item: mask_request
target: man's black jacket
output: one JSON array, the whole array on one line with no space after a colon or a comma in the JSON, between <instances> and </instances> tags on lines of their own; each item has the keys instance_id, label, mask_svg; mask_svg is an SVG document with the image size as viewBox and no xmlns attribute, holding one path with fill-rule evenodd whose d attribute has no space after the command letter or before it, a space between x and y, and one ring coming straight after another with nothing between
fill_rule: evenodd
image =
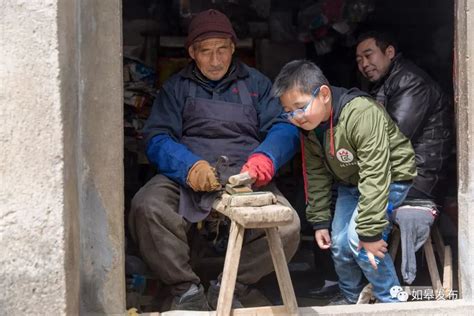
<instances>
[{"instance_id":1,"label":"man's black jacket","mask_svg":"<svg viewBox=\"0 0 474 316\"><path fill-rule=\"evenodd\" d=\"M453 127L452 103L442 91L438 84L421 69L398 54L393 60L389 71L386 76L377 82L371 90L371 94L381 103L385 106L387 111L399 127L403 134L411 140L415 151L418 176L415 178L413 187L408 196L417 197L439 198L439 185L446 177L448 159L452 151Z\"/></svg>"}]
</instances>

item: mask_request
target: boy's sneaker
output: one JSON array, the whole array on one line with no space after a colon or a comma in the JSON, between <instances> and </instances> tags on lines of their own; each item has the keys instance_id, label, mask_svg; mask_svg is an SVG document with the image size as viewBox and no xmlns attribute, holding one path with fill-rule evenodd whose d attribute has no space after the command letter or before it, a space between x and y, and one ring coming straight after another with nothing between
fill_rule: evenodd
<instances>
[{"instance_id":1,"label":"boy's sneaker","mask_svg":"<svg viewBox=\"0 0 474 316\"><path fill-rule=\"evenodd\" d=\"M220 287L221 286L217 285L217 281L210 281L210 285L208 289L207 298L210 306L212 310L216 310L217 306L218 299ZM234 292L232 303L232 309L240 308L244 308L244 307L237 297L235 291Z\"/></svg>"},{"instance_id":2,"label":"boy's sneaker","mask_svg":"<svg viewBox=\"0 0 474 316\"><path fill-rule=\"evenodd\" d=\"M208 302L202 285L198 285L192 284L186 292L179 296L175 296L172 302L170 310L185 310L204 311L208 311L210 310Z\"/></svg>"},{"instance_id":3,"label":"boy's sneaker","mask_svg":"<svg viewBox=\"0 0 474 316\"><path fill-rule=\"evenodd\" d=\"M334 297L340 292L338 282L334 281L325 280L325 284L321 287L313 289L308 290L308 296L312 298L321 299L330 299Z\"/></svg>"},{"instance_id":4,"label":"boy's sneaker","mask_svg":"<svg viewBox=\"0 0 474 316\"><path fill-rule=\"evenodd\" d=\"M356 303L350 301L341 293L339 293L331 299L327 305L327 306L338 305L351 305Z\"/></svg>"}]
</instances>

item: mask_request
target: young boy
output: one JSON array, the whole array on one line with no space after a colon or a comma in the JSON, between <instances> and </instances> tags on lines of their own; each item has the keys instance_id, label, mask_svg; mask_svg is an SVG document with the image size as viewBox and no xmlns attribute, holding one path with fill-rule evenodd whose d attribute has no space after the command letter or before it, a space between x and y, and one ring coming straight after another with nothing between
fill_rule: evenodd
<instances>
[{"instance_id":1,"label":"young boy","mask_svg":"<svg viewBox=\"0 0 474 316\"><path fill-rule=\"evenodd\" d=\"M382 107L366 94L356 89L347 89L330 86L322 71L313 62L298 60L285 65L275 80L272 91L281 101L284 111L283 116L302 130L304 143L304 163L308 197L307 218L313 225L317 245L323 249L331 249L342 295L332 304L347 304L356 303L365 282L364 276L372 284L375 297L381 302L398 302L390 294L390 289L399 284L392 260L387 253L387 237L391 229L389 213L403 202L416 174L414 151L409 141L401 132ZM331 219L330 211L331 187L334 180L339 183L338 195L330 236L329 231Z\"/></svg>"}]
</instances>

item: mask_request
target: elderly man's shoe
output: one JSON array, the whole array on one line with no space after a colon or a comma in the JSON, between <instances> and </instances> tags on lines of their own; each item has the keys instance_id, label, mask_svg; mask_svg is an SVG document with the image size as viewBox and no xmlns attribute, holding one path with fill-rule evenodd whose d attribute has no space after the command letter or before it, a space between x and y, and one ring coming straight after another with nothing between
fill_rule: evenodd
<instances>
[{"instance_id":1,"label":"elderly man's shoe","mask_svg":"<svg viewBox=\"0 0 474 316\"><path fill-rule=\"evenodd\" d=\"M210 310L203 286L199 285L192 284L186 292L179 296L175 296L172 302L170 310L185 310L204 311L208 311Z\"/></svg>"},{"instance_id":2,"label":"elderly man's shoe","mask_svg":"<svg viewBox=\"0 0 474 316\"><path fill-rule=\"evenodd\" d=\"M218 299L220 287L217 283L217 281L211 281L208 289L207 298L210 306L212 310L216 310L217 306ZM235 292L234 290L234 294L232 302L232 309L241 308L245 308L237 297Z\"/></svg>"}]
</instances>

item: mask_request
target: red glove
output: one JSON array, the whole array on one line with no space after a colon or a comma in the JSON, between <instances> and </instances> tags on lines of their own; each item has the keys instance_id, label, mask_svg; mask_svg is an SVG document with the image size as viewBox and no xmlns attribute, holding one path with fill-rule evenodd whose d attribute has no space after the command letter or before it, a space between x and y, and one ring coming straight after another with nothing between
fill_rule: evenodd
<instances>
[{"instance_id":1,"label":"red glove","mask_svg":"<svg viewBox=\"0 0 474 316\"><path fill-rule=\"evenodd\" d=\"M256 180L254 185L257 187L260 187L268 184L272 179L274 174L274 168L273 163L271 159L265 155L261 153L257 153L250 156L247 161L242 168L240 172L248 172L250 176Z\"/></svg>"}]
</instances>

